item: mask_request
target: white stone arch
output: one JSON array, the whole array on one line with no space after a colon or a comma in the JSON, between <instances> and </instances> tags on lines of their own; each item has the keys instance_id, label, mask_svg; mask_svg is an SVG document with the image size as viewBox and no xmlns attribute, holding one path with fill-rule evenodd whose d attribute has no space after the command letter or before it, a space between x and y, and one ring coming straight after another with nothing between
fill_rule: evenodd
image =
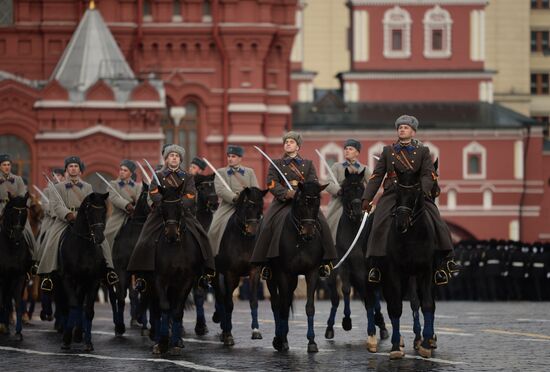
<instances>
[{"instance_id":1,"label":"white stone arch","mask_svg":"<svg viewBox=\"0 0 550 372\"><path fill-rule=\"evenodd\" d=\"M383 21L384 35L384 57L389 58L409 58L411 55L411 30L412 20L408 11L396 5L392 8L387 10L384 15ZM395 49L393 46L393 39L396 32L401 33L401 49Z\"/></svg>"},{"instance_id":2,"label":"white stone arch","mask_svg":"<svg viewBox=\"0 0 550 372\"><path fill-rule=\"evenodd\" d=\"M463 179L486 179L486 174L487 152L486 148L477 142L473 141L463 148ZM474 172L469 166L473 159L470 158L474 156L478 157L479 163L479 172Z\"/></svg>"},{"instance_id":3,"label":"white stone arch","mask_svg":"<svg viewBox=\"0 0 550 372\"><path fill-rule=\"evenodd\" d=\"M369 147L368 154L368 158L366 163L370 172L372 173L376 164L378 160L374 157L380 157L382 153L383 149L385 145L383 142L378 142Z\"/></svg>"},{"instance_id":4,"label":"white stone arch","mask_svg":"<svg viewBox=\"0 0 550 372\"><path fill-rule=\"evenodd\" d=\"M319 151L324 158L331 167L336 162L343 162L344 156L343 152L343 148L337 144L333 142L329 142L319 150ZM329 173L324 165L320 164L319 171L320 175L320 179L326 182L330 177Z\"/></svg>"},{"instance_id":5,"label":"white stone arch","mask_svg":"<svg viewBox=\"0 0 550 372\"><path fill-rule=\"evenodd\" d=\"M434 162L440 158L440 152L439 147L430 142L423 142L424 146L428 146L433 163ZM440 174L441 167L442 163L441 160L439 160L437 173Z\"/></svg>"},{"instance_id":6,"label":"white stone arch","mask_svg":"<svg viewBox=\"0 0 550 372\"><path fill-rule=\"evenodd\" d=\"M423 19L424 29L424 56L427 58L447 58L451 56L452 52L452 26L453 22L449 12L438 5L436 5L427 11L426 12ZM434 49L434 38L437 32L441 38L441 49Z\"/></svg>"}]
</instances>

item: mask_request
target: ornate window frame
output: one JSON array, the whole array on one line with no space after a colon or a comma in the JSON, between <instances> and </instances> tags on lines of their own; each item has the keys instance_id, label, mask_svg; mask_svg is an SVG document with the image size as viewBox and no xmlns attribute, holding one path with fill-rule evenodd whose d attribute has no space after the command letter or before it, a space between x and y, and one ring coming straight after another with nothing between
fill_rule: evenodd
<instances>
[{"instance_id":1,"label":"ornate window frame","mask_svg":"<svg viewBox=\"0 0 550 372\"><path fill-rule=\"evenodd\" d=\"M441 58L449 58L452 54L452 28L453 20L452 20L449 12L438 5L426 11L423 21L424 27L424 57L432 59ZM441 50L433 50L433 32L440 29L442 33L442 46Z\"/></svg>"},{"instance_id":2,"label":"ornate window frame","mask_svg":"<svg viewBox=\"0 0 550 372\"><path fill-rule=\"evenodd\" d=\"M384 50L383 54L385 58L390 58L395 59L402 58L402 59L411 57L411 30L412 20L408 11L396 5L392 8L387 10L384 14L383 22L384 36ZM402 37L402 50L394 50L392 47L393 31L400 30Z\"/></svg>"},{"instance_id":3,"label":"ornate window frame","mask_svg":"<svg viewBox=\"0 0 550 372\"><path fill-rule=\"evenodd\" d=\"M344 159L343 148L334 142L330 142L321 148L319 151L324 158L331 167L336 162L343 162ZM325 166L321 165L319 166L320 178L324 182L330 179L330 176ZM337 161L331 161L335 159Z\"/></svg>"},{"instance_id":4,"label":"ornate window frame","mask_svg":"<svg viewBox=\"0 0 550 372\"><path fill-rule=\"evenodd\" d=\"M369 147L368 152L368 156L366 164L367 164L368 168L368 170L372 173L375 167L378 160L373 156L375 156L380 157L382 153L383 149L386 145L386 144L382 142L378 142Z\"/></svg>"},{"instance_id":5,"label":"ornate window frame","mask_svg":"<svg viewBox=\"0 0 550 372\"><path fill-rule=\"evenodd\" d=\"M463 149L463 179L486 179L487 164L487 152L486 148L477 142L473 141L465 147ZM469 164L470 156L479 156L480 165L480 169L479 173L471 173L469 168Z\"/></svg>"}]
</instances>

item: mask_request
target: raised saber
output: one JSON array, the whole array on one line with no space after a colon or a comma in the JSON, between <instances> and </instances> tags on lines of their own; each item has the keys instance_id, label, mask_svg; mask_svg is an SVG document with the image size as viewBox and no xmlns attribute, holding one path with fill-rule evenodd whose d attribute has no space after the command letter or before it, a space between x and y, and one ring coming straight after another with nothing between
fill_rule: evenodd
<instances>
[{"instance_id":1,"label":"raised saber","mask_svg":"<svg viewBox=\"0 0 550 372\"><path fill-rule=\"evenodd\" d=\"M148 174L143 167L139 161L136 161L141 171L143 176L145 177L148 182L149 186L151 183L151 179Z\"/></svg>"},{"instance_id":2,"label":"raised saber","mask_svg":"<svg viewBox=\"0 0 550 372\"><path fill-rule=\"evenodd\" d=\"M54 184L44 172L43 175L46 179L48 183L48 184L53 190L55 194L64 206L68 209L68 208L65 203L55 186Z\"/></svg>"},{"instance_id":3,"label":"raised saber","mask_svg":"<svg viewBox=\"0 0 550 372\"><path fill-rule=\"evenodd\" d=\"M205 162L210 168L213 171L216 176L227 189L228 191L233 192L233 191L227 183L221 176L219 173L211 163L205 158L202 159L205 161Z\"/></svg>"},{"instance_id":4,"label":"raised saber","mask_svg":"<svg viewBox=\"0 0 550 372\"><path fill-rule=\"evenodd\" d=\"M114 191L117 196L124 200L125 200L118 191L114 188L112 184L105 179L102 175L97 172L96 173L96 174L110 189Z\"/></svg>"},{"instance_id":5,"label":"raised saber","mask_svg":"<svg viewBox=\"0 0 550 372\"><path fill-rule=\"evenodd\" d=\"M318 149L315 149L315 151L318 155L320 159L322 164L324 165L333 181L336 185L339 185L335 176L331 168L327 162L325 158L320 152Z\"/></svg>"},{"instance_id":6,"label":"raised saber","mask_svg":"<svg viewBox=\"0 0 550 372\"><path fill-rule=\"evenodd\" d=\"M153 179L154 177L155 182L157 182L158 187L162 187L162 186L156 174L156 173L150 163L144 158L143 160L144 160L147 166L152 173Z\"/></svg>"},{"instance_id":7,"label":"raised saber","mask_svg":"<svg viewBox=\"0 0 550 372\"><path fill-rule=\"evenodd\" d=\"M348 256L358 240L363 230L367 220L368 216L368 212L365 211L358 231L355 237L350 246L345 254L340 260L334 267L334 269L338 268Z\"/></svg>"},{"instance_id":8,"label":"raised saber","mask_svg":"<svg viewBox=\"0 0 550 372\"><path fill-rule=\"evenodd\" d=\"M49 200L45 194L35 185L33 185L33 187L48 204L49 202Z\"/></svg>"},{"instance_id":9,"label":"raised saber","mask_svg":"<svg viewBox=\"0 0 550 372\"><path fill-rule=\"evenodd\" d=\"M293 190L293 189L289 181L288 180L270 157L263 151L258 147L257 146L253 146L256 150L260 152L273 166L274 167L285 182L289 190Z\"/></svg>"}]
</instances>

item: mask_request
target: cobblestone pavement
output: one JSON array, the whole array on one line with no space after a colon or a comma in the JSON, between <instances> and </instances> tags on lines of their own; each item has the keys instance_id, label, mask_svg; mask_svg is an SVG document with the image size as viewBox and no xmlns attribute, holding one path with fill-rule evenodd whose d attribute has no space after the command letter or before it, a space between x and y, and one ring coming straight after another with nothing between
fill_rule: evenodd
<instances>
[{"instance_id":1,"label":"cobblestone pavement","mask_svg":"<svg viewBox=\"0 0 550 372\"><path fill-rule=\"evenodd\" d=\"M263 333L263 340L251 340L248 302L237 301L233 320L236 345L231 348L224 347L217 339L218 327L208 319L209 334L200 338L194 335L194 313L186 313L184 324L186 330L184 355L176 357L156 357L151 354L152 343L136 329L129 329L124 337L114 337L109 305L97 305L93 339L95 351L89 354L84 353L82 345L77 345L68 353L60 350L60 336L52 330L52 324L35 320L23 330L24 340L19 342L8 336L0 336L0 371L157 371L193 370L210 371L278 371L282 370L303 371L371 370L386 371L550 371L550 303L490 303L440 302L436 312L436 332L438 336L438 347L433 359L427 360L415 355L412 345L412 319L408 306L404 305L404 316L401 323L406 344L406 359L398 361L390 361L388 355L391 346L388 340L382 342L378 354L368 353L365 348L366 330L366 316L361 303L356 301L352 303L353 330L346 332L340 326L342 312L338 314L335 340L325 340L324 333L330 306L328 301L317 301L315 327L320 353L307 354L306 324L304 301L296 301L294 317L290 324L290 351L281 355L270 346L275 331L268 300L260 302L260 327ZM206 307L206 312L211 315L213 306L210 302Z\"/></svg>"}]
</instances>

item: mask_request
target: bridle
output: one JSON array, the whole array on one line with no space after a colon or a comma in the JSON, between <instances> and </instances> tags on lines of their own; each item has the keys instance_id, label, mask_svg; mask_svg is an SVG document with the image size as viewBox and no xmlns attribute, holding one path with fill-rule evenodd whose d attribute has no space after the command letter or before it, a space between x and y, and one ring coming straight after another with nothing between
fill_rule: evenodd
<instances>
[{"instance_id":1,"label":"bridle","mask_svg":"<svg viewBox=\"0 0 550 372\"><path fill-rule=\"evenodd\" d=\"M304 232L304 225L309 225L313 226L314 231L313 235L320 232L321 228L320 223L317 218L297 218L293 212L292 214L292 222L299 235L302 240L309 236L308 234ZM319 200L321 196L312 196L304 195L305 200L304 203L306 207L314 200Z\"/></svg>"},{"instance_id":2,"label":"bridle","mask_svg":"<svg viewBox=\"0 0 550 372\"><path fill-rule=\"evenodd\" d=\"M91 203L87 203L84 207L84 214L88 223L88 235L79 234L73 227L72 231L75 235L81 238L93 242L95 246L100 244L96 239L96 235L94 231L97 228L104 230L105 227L105 222L99 222L90 224L89 221L91 220L90 215L90 208L98 210L107 210L105 205L98 206Z\"/></svg>"},{"instance_id":3,"label":"bridle","mask_svg":"<svg viewBox=\"0 0 550 372\"><path fill-rule=\"evenodd\" d=\"M407 206L402 205L395 208L394 216L406 216L407 228L413 226L418 220L425 210L422 208L418 208L418 201L420 195L417 195L415 199L414 204L412 208ZM417 183L413 185L404 185L398 182L397 187L410 191L415 189L419 190L420 185L421 184Z\"/></svg>"},{"instance_id":4,"label":"bridle","mask_svg":"<svg viewBox=\"0 0 550 372\"><path fill-rule=\"evenodd\" d=\"M165 230L165 236L168 232L168 227L171 225L175 225L177 226L176 233L177 238L179 239L180 235L181 225L181 212L180 214L179 213L180 217L179 219L165 219L164 217L164 213L163 215L162 213ZM171 204L182 203L182 199L181 197L173 200L169 200L163 199L161 203L161 211L162 209L163 204Z\"/></svg>"},{"instance_id":5,"label":"bridle","mask_svg":"<svg viewBox=\"0 0 550 372\"><path fill-rule=\"evenodd\" d=\"M261 220L257 218L241 218L240 214L236 213L235 215L237 220L237 222L241 230L242 235L248 237L256 235L250 232L250 227L253 226L257 226ZM256 207L256 203L248 198L242 203L243 204L239 207L244 208L244 204L247 203L252 207Z\"/></svg>"},{"instance_id":6,"label":"bridle","mask_svg":"<svg viewBox=\"0 0 550 372\"><path fill-rule=\"evenodd\" d=\"M17 245L20 241L18 240L16 241L12 240L15 238L15 233L18 231L23 231L24 227L25 226L20 223L21 218L21 214L29 208L26 207L21 207L11 206L10 209L12 209L16 211L16 215L11 218L14 218L17 223L14 225L9 226L7 230L8 236L8 238L12 241ZM4 211L4 215L5 215L5 211L8 207L7 205ZM1 217L4 218L4 216Z\"/></svg>"}]
</instances>

